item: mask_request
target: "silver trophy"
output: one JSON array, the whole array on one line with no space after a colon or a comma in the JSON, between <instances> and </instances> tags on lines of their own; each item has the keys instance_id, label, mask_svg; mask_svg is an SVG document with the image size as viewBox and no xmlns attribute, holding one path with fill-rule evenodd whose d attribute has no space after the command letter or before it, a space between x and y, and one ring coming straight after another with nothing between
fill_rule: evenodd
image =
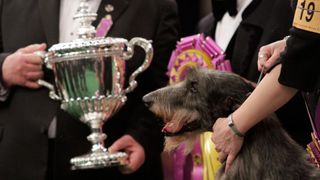
<instances>
[{"instance_id":1,"label":"silver trophy","mask_svg":"<svg viewBox=\"0 0 320 180\"><path fill-rule=\"evenodd\" d=\"M75 117L79 118L82 122L87 124L91 129L91 133L87 138L92 144L91 152L87 154L77 157L71 158L72 169L78 169L97 168L120 165L123 165L127 154L123 152L109 153L105 147L104 142L107 136L103 133L102 128L104 123L123 106L126 101L126 93L133 91L138 84L135 80L138 75L149 67L153 56L153 50L150 42L142 38L133 38L129 42L125 39L119 38L101 38L95 37L95 29L91 24L96 18L96 14L89 12L87 0L82 0L79 8L74 18L80 22L80 27L78 31L79 38L71 42L57 44L52 46L47 53L37 53L42 56L47 67L53 70L55 77L55 86L43 80L39 80L38 83L50 89L49 96L53 99L61 101L61 108ZM124 87L125 81L125 63L132 57L134 46L139 46L145 51L146 55L143 64L132 73L128 82L128 87Z\"/></svg>"}]
</instances>

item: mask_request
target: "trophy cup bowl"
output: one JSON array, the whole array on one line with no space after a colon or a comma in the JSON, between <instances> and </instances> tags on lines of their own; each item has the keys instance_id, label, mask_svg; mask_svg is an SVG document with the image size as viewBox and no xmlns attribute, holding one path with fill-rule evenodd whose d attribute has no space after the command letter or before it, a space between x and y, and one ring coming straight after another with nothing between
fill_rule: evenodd
<instances>
[{"instance_id":1,"label":"trophy cup bowl","mask_svg":"<svg viewBox=\"0 0 320 180\"><path fill-rule=\"evenodd\" d=\"M126 98L126 93L131 92L137 85L135 78L142 72L148 68L151 62L153 54L153 50L150 42L142 38L132 38L129 42L125 39L119 38L96 38L92 39L79 39L73 42L56 44L51 47L48 52L42 56L47 67L53 70L55 77L55 86L39 79L38 83L50 89L49 96L53 99L61 101L61 108L73 116L79 119L91 128L91 133L87 138L92 144L91 152L87 154L77 157L71 158L72 169L81 169L106 167L119 165L123 165L124 161L127 156L125 152L119 152L110 154L104 146L104 141L107 135L102 132L103 124L124 105ZM145 59L141 66L134 71L129 78L128 83L128 87L124 87L125 81L125 67L126 61L132 58L134 46L140 46L146 53Z\"/></svg>"},{"instance_id":2,"label":"trophy cup bowl","mask_svg":"<svg viewBox=\"0 0 320 180\"><path fill-rule=\"evenodd\" d=\"M105 38L100 37L96 37L96 30L91 24L96 18L96 14L90 12L88 0L81 0L80 4L74 19L79 20L78 39L71 42L61 43L53 45L47 52L37 52L36 54L43 58L45 64L48 68L53 70L55 78L55 86L43 80L38 80L39 84L48 88L50 98L61 101L61 108L73 116L79 119L90 127L91 133L87 138L92 144L91 151L87 154L80 156L71 159L72 169L79 169L100 168L119 165L124 165L127 154L123 152L109 153L105 147L104 142L107 136L103 132L102 128L104 123L123 106L126 100L126 94L134 90L137 85L136 77L150 66L153 55L153 49L150 42L145 39L137 37L128 41L122 38L113 38L109 37ZM128 87L124 87L127 81L125 78L125 61L129 60L133 55L135 46L141 47L145 52L145 58L142 64L129 76L128 83Z\"/></svg>"}]
</instances>

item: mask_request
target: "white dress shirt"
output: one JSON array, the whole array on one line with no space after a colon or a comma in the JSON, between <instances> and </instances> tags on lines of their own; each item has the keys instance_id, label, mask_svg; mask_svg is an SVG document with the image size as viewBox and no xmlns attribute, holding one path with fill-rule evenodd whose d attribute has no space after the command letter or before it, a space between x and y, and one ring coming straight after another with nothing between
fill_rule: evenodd
<instances>
[{"instance_id":1,"label":"white dress shirt","mask_svg":"<svg viewBox=\"0 0 320 180\"><path fill-rule=\"evenodd\" d=\"M80 0L61 0L60 8L59 27L59 41L60 43L65 42L69 42L77 38L77 32L79 25L79 23L73 19L73 17L76 13L80 3ZM51 138L55 138L56 136L56 117L54 117L54 118L51 122L48 131L48 137ZM90 9L89 11L92 12L97 12L99 6L101 2L101 0L91 0L89 1L88 1Z\"/></svg>"},{"instance_id":2,"label":"white dress shirt","mask_svg":"<svg viewBox=\"0 0 320 180\"><path fill-rule=\"evenodd\" d=\"M59 31L59 41L60 43L65 42L69 42L77 38L77 31L79 26L78 22L73 20L73 17L76 13L79 6L81 0L61 0L60 9L60 15L59 20L60 18ZM90 9L89 11L92 12L97 12L98 9L101 2L101 0L91 0L89 1L88 1Z\"/></svg>"},{"instance_id":3,"label":"white dress shirt","mask_svg":"<svg viewBox=\"0 0 320 180\"><path fill-rule=\"evenodd\" d=\"M218 22L217 23L215 34L215 40L218 45L225 51L226 51L227 47L242 20L242 14L244 10L245 10L252 1L253 0L237 0L237 11L238 11L237 15L233 17L227 12L224 15L220 21Z\"/></svg>"}]
</instances>

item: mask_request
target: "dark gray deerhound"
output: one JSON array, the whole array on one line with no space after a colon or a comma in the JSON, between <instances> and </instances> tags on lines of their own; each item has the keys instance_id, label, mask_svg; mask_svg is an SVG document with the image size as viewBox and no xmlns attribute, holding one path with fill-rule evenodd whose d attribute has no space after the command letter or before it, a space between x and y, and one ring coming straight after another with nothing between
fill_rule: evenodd
<instances>
[{"instance_id":1,"label":"dark gray deerhound","mask_svg":"<svg viewBox=\"0 0 320 180\"><path fill-rule=\"evenodd\" d=\"M191 69L187 75L184 81L174 85L165 87L152 92L144 96L143 100L150 110L163 119L165 123L163 131L166 135L166 143L165 148L170 151L183 141L187 141L191 142L197 134L211 129L216 119L220 117L226 117L238 107L247 97L254 88L242 78L236 74L209 70ZM279 121L272 114L246 133L243 146L237 157L228 171L224 173L225 163L221 168L217 174L215 179L222 180L320 180L320 170L314 167L307 159L307 154L305 150L296 143L295 143L281 126Z\"/></svg>"}]
</instances>

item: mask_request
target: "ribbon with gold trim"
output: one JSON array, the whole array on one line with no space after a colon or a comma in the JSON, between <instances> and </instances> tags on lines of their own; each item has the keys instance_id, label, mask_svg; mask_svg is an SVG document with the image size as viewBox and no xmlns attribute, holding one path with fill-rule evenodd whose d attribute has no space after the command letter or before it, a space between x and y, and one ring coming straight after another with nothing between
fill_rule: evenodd
<instances>
[{"instance_id":1,"label":"ribbon with gold trim","mask_svg":"<svg viewBox=\"0 0 320 180\"><path fill-rule=\"evenodd\" d=\"M232 71L231 68L230 61L225 59L225 55L223 50L209 37L206 37L202 34L194 35L182 38L179 42L177 42L176 48L171 55L171 57L168 66L168 71L167 73L170 78L170 84L181 81L185 76L188 69L194 67L204 67L204 68L220 70L225 71Z\"/></svg>"},{"instance_id":2,"label":"ribbon with gold trim","mask_svg":"<svg viewBox=\"0 0 320 180\"><path fill-rule=\"evenodd\" d=\"M320 99L319 95L320 93L315 93L311 95L308 93L302 93L305 103L309 118L313 131L311 134L312 140L309 144L308 144L306 149L309 154L309 159L316 167L320 168L320 138L319 140L320 132ZM311 104L315 103L314 116L311 115L311 108L312 110L311 105ZM315 99L313 100L310 99Z\"/></svg>"}]
</instances>

